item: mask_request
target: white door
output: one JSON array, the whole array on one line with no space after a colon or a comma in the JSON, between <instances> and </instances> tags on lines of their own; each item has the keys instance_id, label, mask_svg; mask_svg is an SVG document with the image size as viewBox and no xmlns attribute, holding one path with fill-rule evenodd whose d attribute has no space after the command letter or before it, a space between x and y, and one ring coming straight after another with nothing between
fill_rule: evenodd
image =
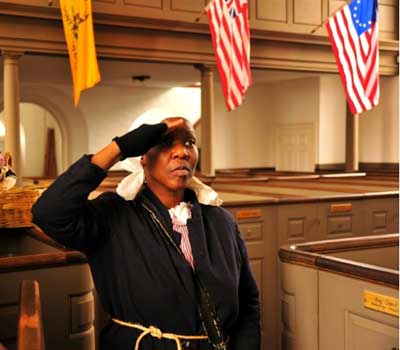
<instances>
[{"instance_id":1,"label":"white door","mask_svg":"<svg viewBox=\"0 0 400 350\"><path fill-rule=\"evenodd\" d=\"M290 125L278 125L276 131L276 171L282 171L313 172L315 167L315 131L314 124L292 124Z\"/></svg>"}]
</instances>

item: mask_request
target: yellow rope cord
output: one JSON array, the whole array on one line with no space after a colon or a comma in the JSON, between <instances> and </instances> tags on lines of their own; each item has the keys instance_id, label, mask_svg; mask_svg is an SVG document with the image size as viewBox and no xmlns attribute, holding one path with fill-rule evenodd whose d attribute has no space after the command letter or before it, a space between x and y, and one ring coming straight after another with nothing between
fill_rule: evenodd
<instances>
[{"instance_id":1,"label":"yellow rope cord","mask_svg":"<svg viewBox=\"0 0 400 350\"><path fill-rule=\"evenodd\" d=\"M177 350L182 350L182 348L180 340L197 340L208 339L208 336L195 336L183 335L171 333L162 333L160 329L154 326L146 327L139 324L129 323L131 322L126 322L113 318L111 319L116 323L128 327L137 329L143 331L139 336L136 341L134 350L139 350L139 346L141 341L146 335L150 335L153 337L160 339L164 338L165 339L174 340L177 346Z\"/></svg>"}]
</instances>

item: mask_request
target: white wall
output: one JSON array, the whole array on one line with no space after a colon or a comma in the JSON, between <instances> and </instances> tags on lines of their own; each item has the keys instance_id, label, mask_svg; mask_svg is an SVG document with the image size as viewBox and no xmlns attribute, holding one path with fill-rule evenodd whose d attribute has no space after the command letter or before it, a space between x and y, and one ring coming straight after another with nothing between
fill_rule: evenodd
<instances>
[{"instance_id":1,"label":"white wall","mask_svg":"<svg viewBox=\"0 0 400 350\"><path fill-rule=\"evenodd\" d=\"M150 123L159 121L166 117L179 115L185 117L194 123L200 118L200 88L157 88L147 87L147 88L104 86L99 85L95 88L87 90L79 105L79 107L87 122L89 139L88 148L88 153L94 153L103 147L111 141L113 137L122 135L130 130L133 125L141 124L146 121ZM136 124L136 119L144 115Z\"/></svg>"},{"instance_id":2,"label":"white wall","mask_svg":"<svg viewBox=\"0 0 400 350\"><path fill-rule=\"evenodd\" d=\"M318 146L317 164L324 164L345 163L346 122L346 99L339 75L320 74L320 104L318 133L319 137Z\"/></svg>"},{"instance_id":3,"label":"white wall","mask_svg":"<svg viewBox=\"0 0 400 350\"><path fill-rule=\"evenodd\" d=\"M272 144L271 135L271 120L270 107L271 103L267 85L260 84L251 86L246 93L244 101L240 107L230 112L227 111L222 93L221 85L218 83L214 86L215 92L215 163L217 169L251 167L268 167L273 165L271 155Z\"/></svg>"},{"instance_id":4,"label":"white wall","mask_svg":"<svg viewBox=\"0 0 400 350\"><path fill-rule=\"evenodd\" d=\"M318 131L319 109L319 90L320 86L318 77L305 78L285 81L269 85L269 93L271 104L269 111L272 115L274 130L271 137L274 141L272 148L273 156L273 164L277 165L276 157L277 139L276 135L277 129L282 126L293 126L303 124L312 127L314 131L314 142L313 151L315 162L318 151Z\"/></svg>"},{"instance_id":5,"label":"white wall","mask_svg":"<svg viewBox=\"0 0 400 350\"><path fill-rule=\"evenodd\" d=\"M48 128L53 128L55 132L56 161L58 172L62 169L62 155L61 134L59 125L52 115L46 110L36 104L26 103L20 103L20 112L21 152L21 166L22 176L43 176L44 172L44 165L47 137L47 132ZM4 121L4 110L0 114L0 120Z\"/></svg>"},{"instance_id":6,"label":"white wall","mask_svg":"<svg viewBox=\"0 0 400 350\"><path fill-rule=\"evenodd\" d=\"M225 105L220 84L215 85L215 109L216 117L215 152L216 165L217 169L249 167L272 167L276 166L275 157L275 130L279 125L312 124L317 134L317 125L319 113L319 78L298 79L286 81L280 81L270 84L256 84L250 87L246 93L244 103L233 111L228 112Z\"/></svg>"},{"instance_id":7,"label":"white wall","mask_svg":"<svg viewBox=\"0 0 400 350\"><path fill-rule=\"evenodd\" d=\"M77 159L88 150L88 137L86 121L79 108L75 108L72 102L72 98L71 87L60 84L50 84L26 82L21 78L20 91L20 99L21 103L33 103L45 108L57 120L62 137L62 166L61 171L65 170L67 166ZM0 111L3 107L3 98L2 84L0 84Z\"/></svg>"},{"instance_id":8,"label":"white wall","mask_svg":"<svg viewBox=\"0 0 400 350\"><path fill-rule=\"evenodd\" d=\"M271 112L274 116L274 124L314 123L317 122L319 110L319 81L318 77L311 77L309 78L290 80L280 82L269 85L270 95L272 104L271 105L272 109Z\"/></svg>"},{"instance_id":9,"label":"white wall","mask_svg":"<svg viewBox=\"0 0 400 350\"><path fill-rule=\"evenodd\" d=\"M25 146L22 152L22 172L23 176L43 176L45 155L47 139L47 132L48 128L53 128L55 132L56 159L57 169L59 173L62 167L61 136L60 127L54 118L48 111L37 105L29 103L22 103L20 106L20 113L21 123L25 132Z\"/></svg>"},{"instance_id":10,"label":"white wall","mask_svg":"<svg viewBox=\"0 0 400 350\"><path fill-rule=\"evenodd\" d=\"M380 77L381 91L381 95L379 105L370 111L360 114L360 120L359 124L360 130L360 142L359 146L360 156L360 162L375 163L399 163L399 78L397 77Z\"/></svg>"}]
</instances>

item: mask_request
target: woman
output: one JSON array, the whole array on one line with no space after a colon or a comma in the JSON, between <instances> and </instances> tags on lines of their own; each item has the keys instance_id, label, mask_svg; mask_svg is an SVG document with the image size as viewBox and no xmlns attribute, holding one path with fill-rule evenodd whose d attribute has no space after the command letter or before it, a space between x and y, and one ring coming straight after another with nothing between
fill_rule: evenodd
<instances>
[{"instance_id":1,"label":"woman","mask_svg":"<svg viewBox=\"0 0 400 350\"><path fill-rule=\"evenodd\" d=\"M214 191L193 178L198 158L195 135L192 125L183 117L167 118L161 124L143 125L121 137L116 137L113 142L93 156L86 155L76 162L45 191L33 208L33 221L58 242L85 253L103 306L113 318L101 333L100 348L104 350L141 348L145 350L204 349L260 350L260 316L258 291L250 269L245 246L234 218L224 209L220 207ZM108 192L93 200L87 200L89 193L95 189L107 175L106 171L119 160L140 155L146 183L142 184L140 171L118 189L119 194Z\"/></svg>"}]
</instances>

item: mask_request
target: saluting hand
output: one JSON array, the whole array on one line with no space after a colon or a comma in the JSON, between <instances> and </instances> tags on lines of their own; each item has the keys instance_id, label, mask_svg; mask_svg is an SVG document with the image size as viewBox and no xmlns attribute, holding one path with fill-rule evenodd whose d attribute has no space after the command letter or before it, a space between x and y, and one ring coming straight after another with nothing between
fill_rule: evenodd
<instances>
[{"instance_id":1,"label":"saluting hand","mask_svg":"<svg viewBox=\"0 0 400 350\"><path fill-rule=\"evenodd\" d=\"M143 155L151 148L160 142L163 134L167 134L184 125L184 119L180 117L175 117L171 118L168 118L157 124L152 125L144 124L137 128L120 137L116 137L113 139L119 147L121 152L120 160L130 157L134 157Z\"/></svg>"},{"instance_id":2,"label":"saluting hand","mask_svg":"<svg viewBox=\"0 0 400 350\"><path fill-rule=\"evenodd\" d=\"M143 155L151 148L160 142L163 134L168 134L183 125L184 125L184 119L180 117L175 117L166 119L160 123L152 125L144 124L120 137L114 137L113 142L98 152L92 157L91 162L106 170L120 160L130 157L135 157Z\"/></svg>"}]
</instances>

